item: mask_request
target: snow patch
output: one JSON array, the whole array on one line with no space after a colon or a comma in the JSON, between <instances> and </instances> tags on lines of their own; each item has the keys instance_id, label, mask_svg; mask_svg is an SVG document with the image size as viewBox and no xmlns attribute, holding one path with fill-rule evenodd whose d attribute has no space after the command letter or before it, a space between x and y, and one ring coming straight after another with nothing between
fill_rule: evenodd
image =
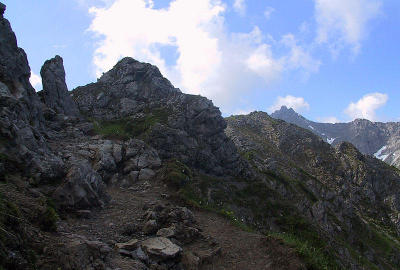
<instances>
[{"instance_id":1,"label":"snow patch","mask_svg":"<svg viewBox=\"0 0 400 270\"><path fill-rule=\"evenodd\" d=\"M331 144L338 138L327 138L327 142L330 144Z\"/></svg>"},{"instance_id":2,"label":"snow patch","mask_svg":"<svg viewBox=\"0 0 400 270\"><path fill-rule=\"evenodd\" d=\"M388 154L384 155L381 153L388 148L387 147L386 145L384 146L377 151L374 155L377 159L379 159L383 161L389 156Z\"/></svg>"}]
</instances>

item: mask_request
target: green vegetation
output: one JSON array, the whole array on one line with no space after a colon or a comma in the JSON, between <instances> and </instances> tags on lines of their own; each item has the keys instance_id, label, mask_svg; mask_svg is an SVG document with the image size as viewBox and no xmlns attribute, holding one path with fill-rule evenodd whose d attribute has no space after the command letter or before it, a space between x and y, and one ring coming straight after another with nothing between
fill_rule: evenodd
<instances>
[{"instance_id":1,"label":"green vegetation","mask_svg":"<svg viewBox=\"0 0 400 270\"><path fill-rule=\"evenodd\" d=\"M129 130L131 129L130 125L130 121L126 119L120 119L122 120L106 121L94 121L94 130L96 134L99 134L105 136L106 138L113 139L118 139L125 140L129 138L130 137Z\"/></svg>"},{"instance_id":2,"label":"green vegetation","mask_svg":"<svg viewBox=\"0 0 400 270\"><path fill-rule=\"evenodd\" d=\"M310 242L306 239L299 237L295 234L291 233L287 233L271 233L269 236L280 239L285 243L294 248L299 256L303 259L306 264L307 269L312 270L329 270L342 269L336 262L333 256L328 252L327 247L321 247L321 244L315 245L315 243Z\"/></svg>"},{"instance_id":3,"label":"green vegetation","mask_svg":"<svg viewBox=\"0 0 400 270\"><path fill-rule=\"evenodd\" d=\"M10 250L18 251L34 269L37 261L36 253L33 250L28 241L26 233L26 222L19 207L7 197L0 193L0 269L15 269L16 267L15 262L9 257Z\"/></svg>"},{"instance_id":4,"label":"green vegetation","mask_svg":"<svg viewBox=\"0 0 400 270\"><path fill-rule=\"evenodd\" d=\"M307 269L324 269L328 270L333 269L341 269L335 259L335 255L330 245L326 242L318 231L313 225L296 213L291 213L291 214L278 217L277 218L276 222L282 232L276 233L270 233L271 236L281 239L290 246L294 247L299 256L301 256L306 264Z\"/></svg>"},{"instance_id":5,"label":"green vegetation","mask_svg":"<svg viewBox=\"0 0 400 270\"><path fill-rule=\"evenodd\" d=\"M370 266L375 265L377 269L383 267L391 269L398 266L392 264L391 262L394 254L400 252L400 248L399 239L396 233L393 232L391 228L383 227L371 219L368 222L359 217L354 217L352 221L354 232L357 236L351 246L357 250L352 252L352 256L359 261L360 264ZM369 251L371 248L377 253L372 262L366 260L363 256L359 255Z\"/></svg>"},{"instance_id":6,"label":"green vegetation","mask_svg":"<svg viewBox=\"0 0 400 270\"><path fill-rule=\"evenodd\" d=\"M166 163L166 165L164 169L164 180L167 184L168 186L179 189L180 188L184 186L192 177L192 173L190 169L184 164L177 160L171 160Z\"/></svg>"},{"instance_id":7,"label":"green vegetation","mask_svg":"<svg viewBox=\"0 0 400 270\"><path fill-rule=\"evenodd\" d=\"M51 199L47 199L45 203L45 209L42 215L41 214L40 224L41 228L45 231L55 232L57 229L57 224L56 224L59 218L59 217L55 209L55 207L54 203Z\"/></svg>"},{"instance_id":8,"label":"green vegetation","mask_svg":"<svg viewBox=\"0 0 400 270\"><path fill-rule=\"evenodd\" d=\"M93 120L95 133L102 135L110 139L115 139L126 140L133 137L137 137L142 135L149 131L156 123L166 124L168 122L169 110L161 108L163 109L156 109L152 110L146 109L143 116L136 119L125 118L116 120L108 120L103 121L97 120Z\"/></svg>"}]
</instances>

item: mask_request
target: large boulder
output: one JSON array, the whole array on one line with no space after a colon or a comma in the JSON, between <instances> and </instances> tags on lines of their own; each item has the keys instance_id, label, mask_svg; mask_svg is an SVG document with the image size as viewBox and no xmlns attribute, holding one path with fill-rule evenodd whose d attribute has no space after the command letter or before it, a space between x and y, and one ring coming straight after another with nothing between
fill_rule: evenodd
<instances>
[{"instance_id":1,"label":"large boulder","mask_svg":"<svg viewBox=\"0 0 400 270\"><path fill-rule=\"evenodd\" d=\"M69 116L79 116L79 111L77 106L70 96L65 80L65 72L63 64L63 59L57 55L51 59L46 61L42 67L40 73L42 78L43 90L41 93L42 98L45 104L50 108L59 113Z\"/></svg>"},{"instance_id":2,"label":"large boulder","mask_svg":"<svg viewBox=\"0 0 400 270\"><path fill-rule=\"evenodd\" d=\"M57 201L59 205L67 209L87 209L93 207L103 207L110 199L109 195L106 192L106 187L100 175L94 171L88 161L84 160L80 160L73 164L69 170L63 184L58 187L53 194L53 198Z\"/></svg>"},{"instance_id":3,"label":"large boulder","mask_svg":"<svg viewBox=\"0 0 400 270\"><path fill-rule=\"evenodd\" d=\"M150 238L142 242L141 243L141 247L150 258L155 261L162 261L167 260L174 259L180 256L182 251L182 248L175 244L171 242L168 238L162 237L153 237L155 238Z\"/></svg>"}]
</instances>

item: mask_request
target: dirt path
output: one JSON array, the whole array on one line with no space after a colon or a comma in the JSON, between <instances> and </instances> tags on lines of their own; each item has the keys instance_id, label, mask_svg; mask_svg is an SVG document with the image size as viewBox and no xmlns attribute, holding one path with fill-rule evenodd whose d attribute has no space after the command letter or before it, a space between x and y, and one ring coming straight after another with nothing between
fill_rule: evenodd
<instances>
[{"instance_id":1,"label":"dirt path","mask_svg":"<svg viewBox=\"0 0 400 270\"><path fill-rule=\"evenodd\" d=\"M233 225L226 219L216 214L201 210L192 209L197 223L197 227L201 230L204 237L189 244L183 246L184 250L205 258L199 268L204 270L235 269L248 270L261 269L303 269L301 262L292 250L275 240L267 238L261 235L243 231ZM85 236L91 240L98 240L113 246L117 242L125 242L133 238L141 240L148 238L141 230L144 220L143 216L147 208L160 204L169 205L174 204L167 199L168 190L160 182L154 181L152 182L139 182L129 189L115 188L108 190L113 200L108 206L102 209L92 211L90 218L71 218L65 221L64 225L67 232ZM122 269L144 269L142 265L131 259L117 255L112 258L113 265ZM221 251L214 254L210 242L214 244Z\"/></svg>"}]
</instances>

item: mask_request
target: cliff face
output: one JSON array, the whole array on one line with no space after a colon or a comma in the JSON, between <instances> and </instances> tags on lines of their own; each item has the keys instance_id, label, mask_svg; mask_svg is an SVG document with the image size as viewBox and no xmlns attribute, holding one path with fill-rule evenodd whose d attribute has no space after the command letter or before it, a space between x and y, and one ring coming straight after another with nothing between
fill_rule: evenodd
<instances>
[{"instance_id":1,"label":"cliff face","mask_svg":"<svg viewBox=\"0 0 400 270\"><path fill-rule=\"evenodd\" d=\"M372 122L365 119L357 119L348 123L337 123L333 124L327 123L319 123L311 121L296 113L293 109L284 106L270 115L274 118L283 120L309 130L322 138L327 142L333 145L337 145L344 141L350 142L354 145L363 153L368 155L372 155L381 160L391 165L399 167L400 163L399 157L400 153L399 144L397 143L400 136L400 123L389 122L389 123Z\"/></svg>"},{"instance_id":2,"label":"cliff face","mask_svg":"<svg viewBox=\"0 0 400 270\"><path fill-rule=\"evenodd\" d=\"M262 112L225 118L208 98L183 93L162 76L157 67L128 58L122 59L96 82L68 92L62 58L58 56L45 62L42 68L43 91L36 93L29 82L30 70L25 53L19 48L9 23L3 16L5 6L0 4L0 213L0 227L5 234L0 235L0 266L9 269L191 269L229 268L233 265L239 269L352 269L395 269L400 263L400 176L399 171L372 157L364 155L349 143L333 143L334 148L312 132L273 118ZM356 120L354 126L348 129L351 136L363 136L366 129L372 142L368 147L377 148L376 141L397 131L395 124L382 129L379 124ZM291 121L298 120L309 129L326 131L291 111ZM347 129L341 124L341 129L335 129L330 136Z\"/></svg>"}]
</instances>

